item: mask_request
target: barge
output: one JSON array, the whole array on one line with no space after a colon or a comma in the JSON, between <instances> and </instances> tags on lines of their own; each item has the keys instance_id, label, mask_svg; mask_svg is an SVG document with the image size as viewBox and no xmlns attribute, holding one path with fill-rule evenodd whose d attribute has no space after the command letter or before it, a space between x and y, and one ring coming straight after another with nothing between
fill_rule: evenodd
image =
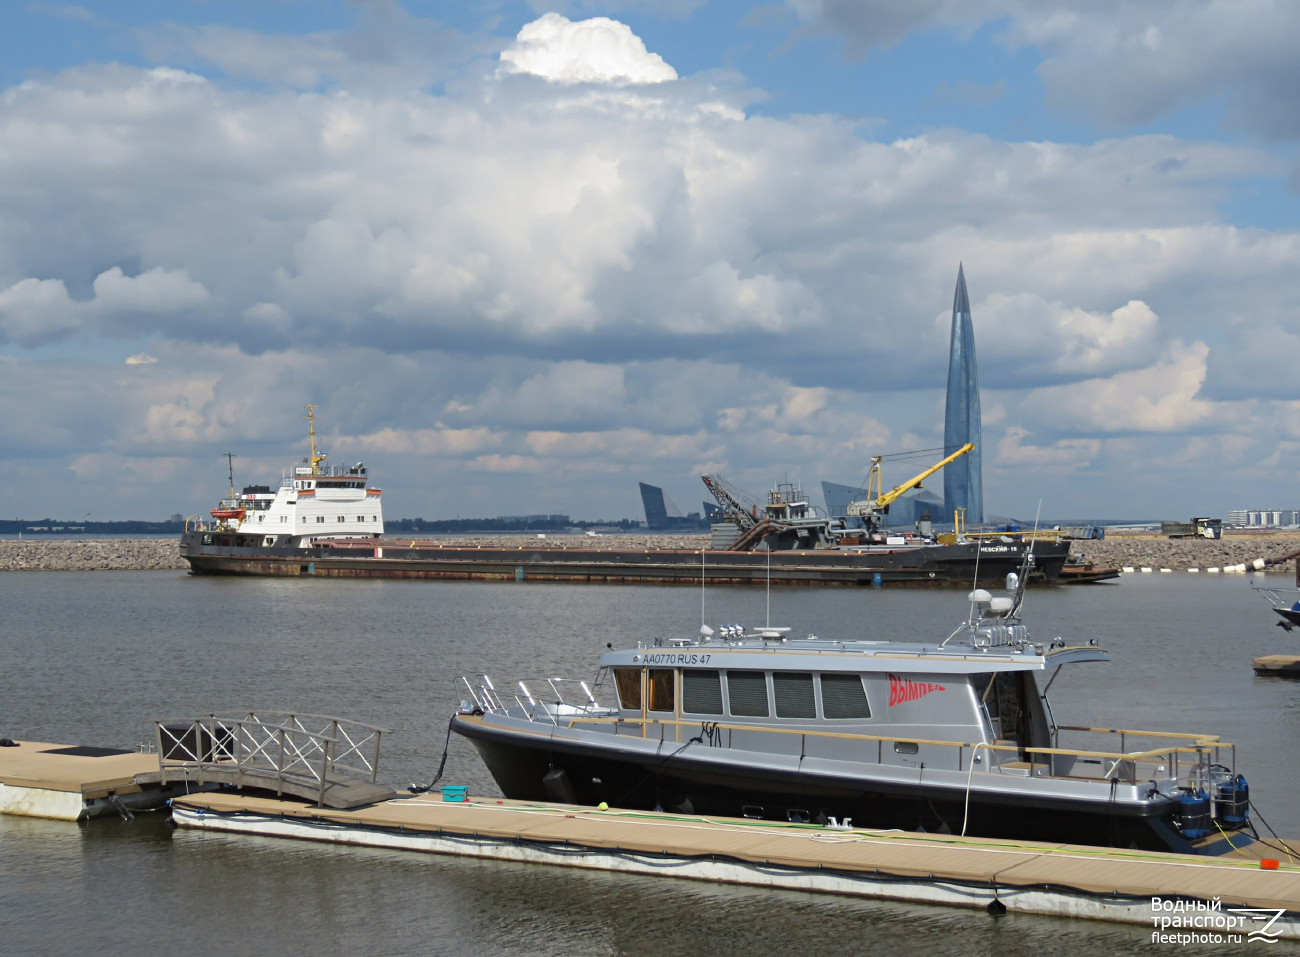
<instances>
[{"instance_id":1,"label":"barge","mask_svg":"<svg viewBox=\"0 0 1300 957\"><path fill-rule=\"evenodd\" d=\"M701 584L874 585L910 583L973 587L980 581L995 581L1023 566L1028 553L1031 578L1036 581L1059 581L1069 553L1068 541L1026 541L1020 536L960 536L948 544L900 537L829 547L785 547L780 534L768 534L756 548L615 549L555 547L553 543L524 539L518 547L481 547L383 539L382 491L370 485L366 465L332 466L317 450L312 406L308 406L311 454L286 474L277 488L255 484L236 491L232 472L230 493L211 510L211 518L190 517L180 540L180 553L195 574L618 583ZM799 528L788 536L797 544Z\"/></svg>"}]
</instances>

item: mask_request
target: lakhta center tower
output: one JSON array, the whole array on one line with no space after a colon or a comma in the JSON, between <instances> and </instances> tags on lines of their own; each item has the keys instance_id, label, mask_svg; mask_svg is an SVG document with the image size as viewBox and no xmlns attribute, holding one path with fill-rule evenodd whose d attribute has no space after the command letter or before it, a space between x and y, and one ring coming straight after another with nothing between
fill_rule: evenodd
<instances>
[{"instance_id":1,"label":"lakhta center tower","mask_svg":"<svg viewBox=\"0 0 1300 957\"><path fill-rule=\"evenodd\" d=\"M968 442L976 446L971 452L944 467L944 487L945 519L951 520L954 509L965 509L965 521L970 524L983 523L982 456L981 419L977 364L971 313L963 267L959 264L953 309L945 415L944 442L945 454L950 454Z\"/></svg>"}]
</instances>

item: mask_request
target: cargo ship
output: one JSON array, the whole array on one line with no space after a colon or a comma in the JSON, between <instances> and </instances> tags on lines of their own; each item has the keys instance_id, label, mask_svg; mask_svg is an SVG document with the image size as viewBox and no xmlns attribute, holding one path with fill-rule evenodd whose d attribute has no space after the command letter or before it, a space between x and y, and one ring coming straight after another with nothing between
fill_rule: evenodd
<instances>
[{"instance_id":1,"label":"cargo ship","mask_svg":"<svg viewBox=\"0 0 1300 957\"><path fill-rule=\"evenodd\" d=\"M1026 540L1022 537L958 538L947 544L903 536L821 548L781 547L781 535L770 535L749 550L703 546L699 549L600 549L583 538L581 547L557 546L555 542L523 539L517 547L446 545L437 542L383 539L382 491L371 486L364 462L347 467L329 465L317 449L313 408L308 406L310 455L283 477L278 488L248 486L236 492L232 475L229 493L206 518L190 517L179 547L194 574L580 582L603 583L853 585L920 584L974 586L980 581L1000 580L1028 559L1033 581L1059 581L1069 552L1069 542Z\"/></svg>"}]
</instances>

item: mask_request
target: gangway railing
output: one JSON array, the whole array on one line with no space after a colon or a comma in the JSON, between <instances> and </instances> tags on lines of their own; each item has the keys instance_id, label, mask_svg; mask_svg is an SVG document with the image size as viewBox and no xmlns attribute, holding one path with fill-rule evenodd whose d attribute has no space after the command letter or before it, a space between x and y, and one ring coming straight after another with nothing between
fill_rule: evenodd
<instances>
[{"instance_id":1,"label":"gangway railing","mask_svg":"<svg viewBox=\"0 0 1300 957\"><path fill-rule=\"evenodd\" d=\"M326 802L330 791L360 790L363 794L375 794L383 728L331 716L275 711L222 712L213 712L190 718L153 722L163 775L194 777L201 781L210 779L240 787L256 787L313 798L322 806L328 803L352 806L345 796Z\"/></svg>"}]
</instances>

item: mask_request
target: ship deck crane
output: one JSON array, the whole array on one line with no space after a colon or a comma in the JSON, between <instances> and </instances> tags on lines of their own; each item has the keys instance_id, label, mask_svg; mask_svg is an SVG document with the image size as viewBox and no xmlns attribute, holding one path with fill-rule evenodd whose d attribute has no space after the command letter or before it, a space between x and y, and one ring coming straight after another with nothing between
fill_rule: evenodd
<instances>
[{"instance_id":1,"label":"ship deck crane","mask_svg":"<svg viewBox=\"0 0 1300 957\"><path fill-rule=\"evenodd\" d=\"M922 487L921 483L940 469L973 450L975 445L967 443L934 465L903 483L886 492L882 492L881 467L883 456L873 456L867 484L867 498L849 503L846 515L865 518L869 526L875 523L879 515L886 513L890 504L912 489Z\"/></svg>"},{"instance_id":2,"label":"ship deck crane","mask_svg":"<svg viewBox=\"0 0 1300 957\"><path fill-rule=\"evenodd\" d=\"M742 534L758 525L760 520L756 513L756 507L746 508L741 499L746 497L743 492L723 480L719 475L706 474L701 476L704 483L724 512L726 519L737 525Z\"/></svg>"}]
</instances>

